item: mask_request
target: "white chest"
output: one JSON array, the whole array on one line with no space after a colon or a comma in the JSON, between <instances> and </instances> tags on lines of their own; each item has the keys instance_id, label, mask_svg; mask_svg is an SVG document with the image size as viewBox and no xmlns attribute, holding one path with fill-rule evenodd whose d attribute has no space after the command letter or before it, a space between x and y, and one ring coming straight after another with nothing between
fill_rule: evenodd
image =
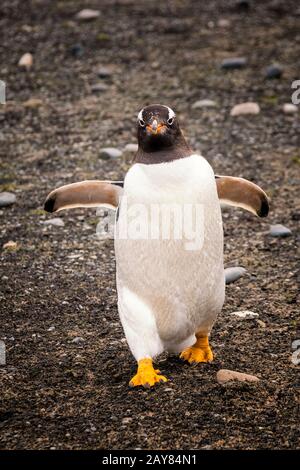
<instances>
[{"instance_id":1,"label":"white chest","mask_svg":"<svg viewBox=\"0 0 300 470\"><path fill-rule=\"evenodd\" d=\"M115 238L153 241L154 240L181 240L188 248L193 249L192 239L195 238L195 249L200 249L200 240L204 241L205 234L209 235L213 244L214 233L218 239L219 230L215 231L216 225L220 230L221 220L220 206L218 199L213 171L207 161L198 155L192 155L191 157L167 163L152 165L135 164L129 171L124 181L124 193L119 211L118 231Z\"/></svg>"}]
</instances>

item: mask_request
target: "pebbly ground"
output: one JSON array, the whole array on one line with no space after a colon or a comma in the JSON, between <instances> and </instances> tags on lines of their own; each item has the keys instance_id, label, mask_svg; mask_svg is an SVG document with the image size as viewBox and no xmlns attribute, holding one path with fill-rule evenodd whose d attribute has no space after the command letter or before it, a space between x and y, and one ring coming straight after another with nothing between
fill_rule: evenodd
<instances>
[{"instance_id":1,"label":"pebbly ground","mask_svg":"<svg viewBox=\"0 0 300 470\"><path fill-rule=\"evenodd\" d=\"M281 111L283 103L290 102L292 80L299 79L300 11L297 1L251 1L249 9L236 7L236 2L199 1L137 2L130 0L108 1L2 1L0 8L0 78L7 83L7 105L0 105L1 190L16 193L16 204L1 209L1 313L0 338L6 342L7 364L0 367L0 435L1 449L77 449L82 448L141 449L220 449L299 448L299 366L292 364L292 341L300 339L296 273L297 267L296 241L299 230L299 112L289 116ZM126 151L120 159L103 160L99 158L101 147L113 146L122 150L126 144L135 142L135 120L138 109L152 102L161 102L175 108L190 144L210 161L216 173L243 176L261 185L271 197L271 213L266 221L239 210L224 212L225 266L243 266L248 270L246 275L226 288L226 304L214 327L211 340L216 357L212 364L189 367L174 356L163 356L156 362L171 382L151 390L129 389L128 382L135 371L135 364L126 344L116 309L115 265L113 241L96 239L95 229L99 219L93 209L60 213L64 227L43 225L51 217L42 211L43 200L50 190L62 184L90 178L122 179L130 164L131 155ZM258 375L259 384L234 384L224 387L216 382L216 373L222 367ZM248 100L257 102L262 110L258 115L230 117L230 109L236 104ZM247 57L248 65L240 70L225 71L219 68L223 58ZM86 24L73 18L82 7L101 9L102 16ZM269 225L282 223L293 231L289 238L268 237ZM265 68L278 61L284 69L281 79L265 80ZM34 64L28 72L19 70L17 62L25 51L34 54ZM251 310L259 314L259 320L238 320L229 314L237 310ZM216 100L216 108L192 109L193 104L200 99ZM97 76L98 68L111 67L111 75L104 79ZM31 98L42 100L31 107L23 104ZM2 248L9 240L18 243L14 249ZM94 92L93 85L106 84L106 90Z\"/></svg>"}]
</instances>

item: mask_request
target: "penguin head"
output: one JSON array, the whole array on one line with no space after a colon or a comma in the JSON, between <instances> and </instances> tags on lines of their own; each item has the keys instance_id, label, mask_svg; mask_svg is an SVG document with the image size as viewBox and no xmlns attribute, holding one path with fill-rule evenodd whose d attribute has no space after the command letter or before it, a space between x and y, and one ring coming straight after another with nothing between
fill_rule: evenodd
<instances>
[{"instance_id":1,"label":"penguin head","mask_svg":"<svg viewBox=\"0 0 300 470\"><path fill-rule=\"evenodd\" d=\"M182 136L181 130L175 114L173 110L167 106L158 104L154 104L145 107L139 112L137 120L137 131L139 148L146 152L153 152L167 149L175 146Z\"/></svg>"}]
</instances>

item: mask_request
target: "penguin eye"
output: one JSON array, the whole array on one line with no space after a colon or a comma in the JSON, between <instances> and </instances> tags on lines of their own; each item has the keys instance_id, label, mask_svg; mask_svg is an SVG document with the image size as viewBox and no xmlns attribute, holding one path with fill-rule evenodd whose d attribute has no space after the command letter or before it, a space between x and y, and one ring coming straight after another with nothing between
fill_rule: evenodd
<instances>
[{"instance_id":1,"label":"penguin eye","mask_svg":"<svg viewBox=\"0 0 300 470\"><path fill-rule=\"evenodd\" d=\"M145 121L143 119L139 119L139 124L141 127L145 127Z\"/></svg>"},{"instance_id":2,"label":"penguin eye","mask_svg":"<svg viewBox=\"0 0 300 470\"><path fill-rule=\"evenodd\" d=\"M168 125L172 126L170 125L172 125L174 121L174 117L172 117L167 120Z\"/></svg>"}]
</instances>

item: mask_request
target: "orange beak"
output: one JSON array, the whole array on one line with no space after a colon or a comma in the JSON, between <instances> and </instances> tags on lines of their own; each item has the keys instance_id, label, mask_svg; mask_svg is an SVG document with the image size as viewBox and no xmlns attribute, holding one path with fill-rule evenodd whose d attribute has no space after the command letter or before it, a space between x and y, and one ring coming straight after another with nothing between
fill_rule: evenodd
<instances>
[{"instance_id":1,"label":"orange beak","mask_svg":"<svg viewBox=\"0 0 300 470\"><path fill-rule=\"evenodd\" d=\"M152 125L147 125L146 128L149 133L156 135L156 134L160 134L165 127L166 127L165 124L161 123L158 123L156 119L154 119L151 124Z\"/></svg>"}]
</instances>

